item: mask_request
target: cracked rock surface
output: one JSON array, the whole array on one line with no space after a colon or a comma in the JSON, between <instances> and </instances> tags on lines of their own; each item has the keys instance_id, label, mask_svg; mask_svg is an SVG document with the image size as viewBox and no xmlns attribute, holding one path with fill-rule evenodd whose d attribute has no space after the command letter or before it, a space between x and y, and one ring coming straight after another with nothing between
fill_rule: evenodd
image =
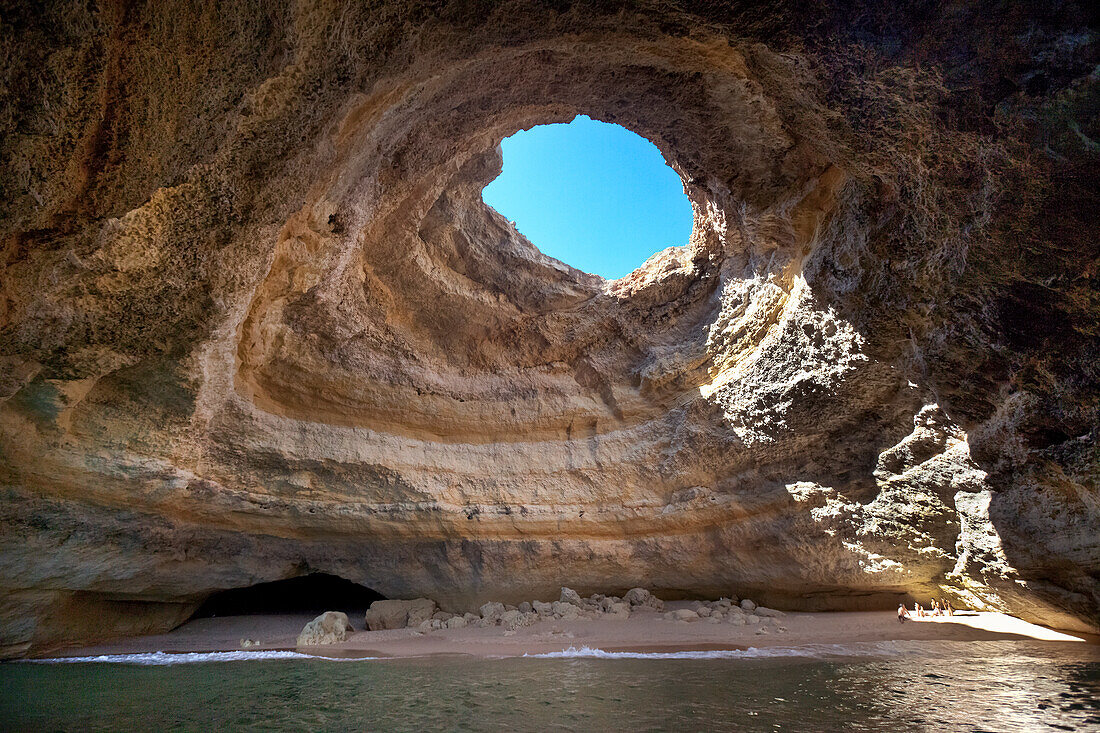
<instances>
[{"instance_id":1,"label":"cracked rock surface","mask_svg":"<svg viewBox=\"0 0 1100 733\"><path fill-rule=\"evenodd\" d=\"M173 628L215 591L316 572L335 574L394 598L430 597L452 614L493 602L555 597L563 584L590 594L646 587L664 597L720 597L732 589L787 610L876 608L938 595L1061 628L1100 631L1100 350L1096 34L1074 2L993 10L976 1L932 9L910 3L731 3L699 12L688 2L237 2L196 11L155 4L18 3L3 19L0 142L0 653L15 657L66 643ZM696 216L690 242L658 253L625 278L608 282L545 256L481 201L480 190L499 173L504 136L580 114L622 125L652 140L682 178Z\"/></svg>"}]
</instances>

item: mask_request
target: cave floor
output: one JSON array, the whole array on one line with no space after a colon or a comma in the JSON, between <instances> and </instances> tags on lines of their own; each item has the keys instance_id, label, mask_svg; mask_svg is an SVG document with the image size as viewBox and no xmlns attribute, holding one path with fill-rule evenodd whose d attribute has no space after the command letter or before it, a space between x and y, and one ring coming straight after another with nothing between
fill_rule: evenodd
<instances>
[{"instance_id":1,"label":"cave floor","mask_svg":"<svg viewBox=\"0 0 1100 733\"><path fill-rule=\"evenodd\" d=\"M511 632L499 627L438 630L425 633L412 629L354 632L345 643L301 649L314 655L348 657L413 657L440 654L461 654L482 657L505 657L555 652L584 646L610 651L664 652L838 644L856 644L908 640L990 641L1001 640L1035 640L1062 643L1100 643L1100 637L1059 632L999 613L976 613L898 623L895 612L836 612L828 613L789 613L766 628L719 623L670 621L657 614L636 614L627 620L582 619L570 620L548 619ZM134 637L92 646L63 648L44 656L61 657L156 652L203 652L240 650L244 639L260 642L251 650L294 649L298 633L312 617L311 613L278 615L250 615L195 619L167 634ZM349 615L355 627L362 628L362 614Z\"/></svg>"}]
</instances>

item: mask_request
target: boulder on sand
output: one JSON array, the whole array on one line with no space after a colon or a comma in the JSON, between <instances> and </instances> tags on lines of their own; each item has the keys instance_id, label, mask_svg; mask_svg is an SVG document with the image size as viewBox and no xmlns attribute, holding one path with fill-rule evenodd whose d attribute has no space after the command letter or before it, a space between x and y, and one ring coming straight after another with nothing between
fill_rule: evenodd
<instances>
[{"instance_id":1,"label":"boulder on sand","mask_svg":"<svg viewBox=\"0 0 1100 733\"><path fill-rule=\"evenodd\" d=\"M673 618L678 621L697 621L700 617L696 611L689 609L679 609L673 612Z\"/></svg>"},{"instance_id":2,"label":"boulder on sand","mask_svg":"<svg viewBox=\"0 0 1100 733\"><path fill-rule=\"evenodd\" d=\"M580 608L584 607L585 603L576 591L567 587L561 587L559 602L568 603Z\"/></svg>"},{"instance_id":3,"label":"boulder on sand","mask_svg":"<svg viewBox=\"0 0 1100 733\"><path fill-rule=\"evenodd\" d=\"M630 614L630 607L628 603L620 601L610 604L606 611L605 618L613 620L624 620L629 618Z\"/></svg>"},{"instance_id":4,"label":"boulder on sand","mask_svg":"<svg viewBox=\"0 0 1100 733\"><path fill-rule=\"evenodd\" d=\"M351 628L349 621L345 613L341 612L328 611L306 624L297 639L296 646L313 646L339 643L345 641Z\"/></svg>"},{"instance_id":5,"label":"boulder on sand","mask_svg":"<svg viewBox=\"0 0 1100 733\"><path fill-rule=\"evenodd\" d=\"M390 629L398 629L407 627L416 628L424 621L431 619L436 610L436 605L434 600L423 598L408 600L383 600L372 603L365 616L366 627L372 631Z\"/></svg>"},{"instance_id":6,"label":"boulder on sand","mask_svg":"<svg viewBox=\"0 0 1100 733\"><path fill-rule=\"evenodd\" d=\"M499 602L489 602L482 605L479 610L482 618L494 625L506 611L505 605Z\"/></svg>"},{"instance_id":7,"label":"boulder on sand","mask_svg":"<svg viewBox=\"0 0 1100 733\"><path fill-rule=\"evenodd\" d=\"M623 596L623 601L628 602L633 609L644 609L663 610L664 603L647 590L639 587L630 590Z\"/></svg>"},{"instance_id":8,"label":"boulder on sand","mask_svg":"<svg viewBox=\"0 0 1100 733\"><path fill-rule=\"evenodd\" d=\"M552 605L554 616L566 620L579 618L581 610L577 605L567 602L555 601Z\"/></svg>"}]
</instances>

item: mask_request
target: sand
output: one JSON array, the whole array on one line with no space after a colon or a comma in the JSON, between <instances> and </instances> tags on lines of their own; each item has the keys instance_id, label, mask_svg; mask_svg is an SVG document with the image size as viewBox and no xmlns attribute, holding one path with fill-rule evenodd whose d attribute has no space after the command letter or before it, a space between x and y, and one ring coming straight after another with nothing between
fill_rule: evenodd
<instances>
[{"instance_id":1,"label":"sand","mask_svg":"<svg viewBox=\"0 0 1100 733\"><path fill-rule=\"evenodd\" d=\"M1100 643L1097 637L1059 632L998 613L976 613L898 622L895 612L790 613L764 628L698 621L688 622L668 620L655 613L634 613L628 620L592 619L561 620L549 619L509 632L501 627L424 631L410 629L354 632L345 643L298 649L309 654L346 657L413 657L443 654L460 654L488 658L547 653L585 646L610 651L667 652L875 642L894 640L951 640L956 641L1035 640L1066 643ZM282 650L295 648L296 636L310 619L311 615L257 615L196 619L167 634L130 638L99 645L56 650L47 656L84 656L155 652L200 652L240 650L242 638L261 642L252 650ZM363 628L362 613L351 616L354 627Z\"/></svg>"}]
</instances>

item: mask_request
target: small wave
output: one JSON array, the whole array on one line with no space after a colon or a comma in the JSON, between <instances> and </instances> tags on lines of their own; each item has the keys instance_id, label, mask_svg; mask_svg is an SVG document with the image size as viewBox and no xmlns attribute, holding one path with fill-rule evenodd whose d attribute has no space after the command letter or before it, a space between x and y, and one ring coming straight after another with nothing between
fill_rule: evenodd
<instances>
[{"instance_id":1,"label":"small wave","mask_svg":"<svg viewBox=\"0 0 1100 733\"><path fill-rule=\"evenodd\" d=\"M169 653L159 651L150 653L115 654L95 656L67 657L27 660L27 662L46 664L73 663L113 663L156 666L211 662L251 661L279 659L313 659L339 661L347 661L351 659L315 656L292 651L241 651L189 653ZM355 662L368 658L355 658Z\"/></svg>"},{"instance_id":2,"label":"small wave","mask_svg":"<svg viewBox=\"0 0 1100 733\"><path fill-rule=\"evenodd\" d=\"M586 646L580 648L570 647L562 651L537 654L525 654L524 657L539 658L641 659L659 660L664 659L689 659L698 660L721 659L750 659L788 657L825 658L867 656L893 656L902 652L893 642L876 642L841 645L828 645L816 644L793 647L773 647L721 650L654 652L638 652L626 651L612 652Z\"/></svg>"}]
</instances>

